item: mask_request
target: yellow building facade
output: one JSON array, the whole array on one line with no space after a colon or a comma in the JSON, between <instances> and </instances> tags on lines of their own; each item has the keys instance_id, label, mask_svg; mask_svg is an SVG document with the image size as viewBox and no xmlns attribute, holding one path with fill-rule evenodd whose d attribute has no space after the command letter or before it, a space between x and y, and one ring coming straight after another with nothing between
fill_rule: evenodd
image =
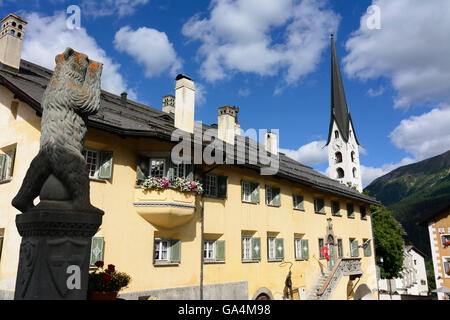
<instances>
[{"instance_id":1,"label":"yellow building facade","mask_svg":"<svg viewBox=\"0 0 450 320\"><path fill-rule=\"evenodd\" d=\"M88 165L87 169L91 178L91 203L105 212L102 225L93 239L91 265L100 259L131 275L132 282L120 295L127 299L145 299L151 296L161 299L284 299L330 299L341 300L377 298L377 284L370 205L378 203L373 199L290 159L282 154L276 154L280 168L274 175L261 175L259 164L228 164L208 165L204 163L174 167L169 157L176 143L170 140L178 115L154 109L103 91L99 115L89 118L84 154ZM13 298L21 238L15 224L16 215L21 213L11 206L11 201L19 189L31 161L39 151L41 99L52 72L21 59L20 69L0 68L0 268L0 299ZM144 187L146 178L176 177L203 182L203 194L169 188L160 189ZM189 128L214 129L194 122L192 114L192 119L179 118L184 130L189 132ZM183 78L193 95L195 89L189 78ZM291 271L292 295L285 281ZM194 106L192 96L187 106L175 104L175 109ZM328 244L330 259L326 259L322 250Z\"/></svg>"}]
</instances>

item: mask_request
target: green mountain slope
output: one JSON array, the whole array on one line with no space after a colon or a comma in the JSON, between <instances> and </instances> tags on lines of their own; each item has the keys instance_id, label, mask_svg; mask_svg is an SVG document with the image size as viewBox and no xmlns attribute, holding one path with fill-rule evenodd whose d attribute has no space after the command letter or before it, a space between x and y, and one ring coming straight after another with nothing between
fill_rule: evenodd
<instances>
[{"instance_id":1,"label":"green mountain slope","mask_svg":"<svg viewBox=\"0 0 450 320\"><path fill-rule=\"evenodd\" d=\"M417 226L417 223L432 213L450 202L450 150L445 153L419 162L398 168L387 174L373 181L365 190L369 191L371 196L375 197L394 212L394 216L403 226L407 233L406 242L410 242L415 246L429 255L430 250L428 230L424 227Z\"/></svg>"}]
</instances>

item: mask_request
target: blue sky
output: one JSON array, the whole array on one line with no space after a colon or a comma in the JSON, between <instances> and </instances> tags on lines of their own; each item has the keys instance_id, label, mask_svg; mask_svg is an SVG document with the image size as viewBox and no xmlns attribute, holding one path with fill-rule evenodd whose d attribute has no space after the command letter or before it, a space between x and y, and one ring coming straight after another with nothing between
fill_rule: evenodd
<instances>
[{"instance_id":1,"label":"blue sky","mask_svg":"<svg viewBox=\"0 0 450 320\"><path fill-rule=\"evenodd\" d=\"M450 2L446 0L319 0L257 0L202 0L190 1L168 0L120 0L92 1L38 0L22 1L2 0L0 4L1 14L16 13L30 21L25 33L23 58L50 68L54 67L53 57L69 46L105 63L102 85L104 89L119 94L125 89L133 99L160 109L163 96L174 92L174 77L179 72L194 78L198 91L195 119L209 124L217 122L217 108L224 105L240 106L239 121L243 129L280 129L280 148L288 155L323 172L328 168L325 145L330 121L330 31L337 33L336 42L348 104L358 138L364 149L360 155L363 185L399 166L440 154L450 149L450 47L448 43ZM81 29L68 30L65 21L70 15L65 12L69 5L80 6ZM370 5L377 5L380 10L381 29L368 29L366 21L372 13L367 11Z\"/></svg>"}]
</instances>

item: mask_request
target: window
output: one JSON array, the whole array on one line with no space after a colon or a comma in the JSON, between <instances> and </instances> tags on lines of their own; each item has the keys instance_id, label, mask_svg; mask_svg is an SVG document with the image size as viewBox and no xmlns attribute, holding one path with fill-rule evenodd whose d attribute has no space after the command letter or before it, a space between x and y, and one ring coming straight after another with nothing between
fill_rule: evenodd
<instances>
[{"instance_id":1,"label":"window","mask_svg":"<svg viewBox=\"0 0 450 320\"><path fill-rule=\"evenodd\" d=\"M0 229L0 261L1 263L2 255L2 251L4 239L4 229Z\"/></svg>"},{"instance_id":2,"label":"window","mask_svg":"<svg viewBox=\"0 0 450 320\"><path fill-rule=\"evenodd\" d=\"M259 190L259 184L254 183L246 181L242 181L242 200L243 202L254 203L259 203L260 199Z\"/></svg>"},{"instance_id":3,"label":"window","mask_svg":"<svg viewBox=\"0 0 450 320\"><path fill-rule=\"evenodd\" d=\"M355 153L353 150L351 153L351 162L355 162Z\"/></svg>"},{"instance_id":4,"label":"window","mask_svg":"<svg viewBox=\"0 0 450 320\"><path fill-rule=\"evenodd\" d=\"M359 251L358 240L354 239L355 238L350 238L350 247L351 257L358 257L359 255Z\"/></svg>"},{"instance_id":5,"label":"window","mask_svg":"<svg viewBox=\"0 0 450 320\"><path fill-rule=\"evenodd\" d=\"M162 264L175 263L180 263L181 244L181 240L165 239L154 239L154 265Z\"/></svg>"},{"instance_id":6,"label":"window","mask_svg":"<svg viewBox=\"0 0 450 320\"><path fill-rule=\"evenodd\" d=\"M227 198L227 191L228 177L224 176L214 175L206 175L204 185L204 192L205 196L209 197L222 198L222 199Z\"/></svg>"},{"instance_id":7,"label":"window","mask_svg":"<svg viewBox=\"0 0 450 320\"><path fill-rule=\"evenodd\" d=\"M343 256L343 244L342 239L339 239L337 240L338 258L343 258L344 254Z\"/></svg>"},{"instance_id":8,"label":"window","mask_svg":"<svg viewBox=\"0 0 450 320\"><path fill-rule=\"evenodd\" d=\"M296 238L294 239L295 251L295 256L296 260L307 260L309 255L308 240L300 238Z\"/></svg>"},{"instance_id":9,"label":"window","mask_svg":"<svg viewBox=\"0 0 450 320\"><path fill-rule=\"evenodd\" d=\"M354 218L354 208L353 204L349 203L347 205L347 216L350 218Z\"/></svg>"},{"instance_id":10,"label":"window","mask_svg":"<svg viewBox=\"0 0 450 320\"><path fill-rule=\"evenodd\" d=\"M323 238L319 238L318 240L319 252L319 258L321 259L325 259L325 256L323 254L321 249L324 247L324 240Z\"/></svg>"},{"instance_id":11,"label":"window","mask_svg":"<svg viewBox=\"0 0 450 320\"><path fill-rule=\"evenodd\" d=\"M353 173L353 177L356 178L357 178L357 169L355 168L354 167L352 171Z\"/></svg>"},{"instance_id":12,"label":"window","mask_svg":"<svg viewBox=\"0 0 450 320\"><path fill-rule=\"evenodd\" d=\"M325 213L324 199L316 199L318 198L314 199L314 209L316 213Z\"/></svg>"},{"instance_id":13,"label":"window","mask_svg":"<svg viewBox=\"0 0 450 320\"><path fill-rule=\"evenodd\" d=\"M276 188L268 186L266 186L266 204L270 206L274 206L278 207L281 206L281 201L280 188Z\"/></svg>"},{"instance_id":14,"label":"window","mask_svg":"<svg viewBox=\"0 0 450 320\"><path fill-rule=\"evenodd\" d=\"M341 168L337 168L336 173L337 171L337 178L339 179L344 178L345 174L343 169Z\"/></svg>"},{"instance_id":15,"label":"window","mask_svg":"<svg viewBox=\"0 0 450 320\"><path fill-rule=\"evenodd\" d=\"M335 163L341 163L342 161L342 153L340 152L338 152L334 155L336 156L335 161Z\"/></svg>"},{"instance_id":16,"label":"window","mask_svg":"<svg viewBox=\"0 0 450 320\"><path fill-rule=\"evenodd\" d=\"M332 211L332 215L339 216L340 214L340 202L338 201L332 201L331 203Z\"/></svg>"},{"instance_id":17,"label":"window","mask_svg":"<svg viewBox=\"0 0 450 320\"><path fill-rule=\"evenodd\" d=\"M300 210L304 211L304 198L303 196L295 195L294 193L293 198L293 208L296 210Z\"/></svg>"},{"instance_id":18,"label":"window","mask_svg":"<svg viewBox=\"0 0 450 320\"><path fill-rule=\"evenodd\" d=\"M364 220L368 219L367 218L366 207L362 206L360 208L361 219Z\"/></svg>"},{"instance_id":19,"label":"window","mask_svg":"<svg viewBox=\"0 0 450 320\"><path fill-rule=\"evenodd\" d=\"M17 149L14 148L7 150L4 154L0 154L0 181L9 180L11 180L13 176L14 167L16 150Z\"/></svg>"},{"instance_id":20,"label":"window","mask_svg":"<svg viewBox=\"0 0 450 320\"><path fill-rule=\"evenodd\" d=\"M441 244L443 248L450 247L450 234L443 234L439 235L441 236ZM447 243L449 244L446 244Z\"/></svg>"},{"instance_id":21,"label":"window","mask_svg":"<svg viewBox=\"0 0 450 320\"><path fill-rule=\"evenodd\" d=\"M371 245L369 239L363 239L363 243L362 248L363 246L364 256L366 257L370 257L371 255Z\"/></svg>"},{"instance_id":22,"label":"window","mask_svg":"<svg viewBox=\"0 0 450 320\"><path fill-rule=\"evenodd\" d=\"M445 278L450 278L450 257L442 257L443 261L444 270L444 274Z\"/></svg>"},{"instance_id":23,"label":"window","mask_svg":"<svg viewBox=\"0 0 450 320\"><path fill-rule=\"evenodd\" d=\"M260 259L261 254L260 253L261 249L260 238L258 238L247 236L243 236L242 239L242 260L245 261L259 261Z\"/></svg>"},{"instance_id":24,"label":"window","mask_svg":"<svg viewBox=\"0 0 450 320\"><path fill-rule=\"evenodd\" d=\"M87 148L82 151L82 153L85 158L87 164L87 168L89 175L90 179L111 179L112 175L113 159L113 151L101 151L93 149L87 149Z\"/></svg>"},{"instance_id":25,"label":"window","mask_svg":"<svg viewBox=\"0 0 450 320\"><path fill-rule=\"evenodd\" d=\"M223 240L206 240L204 241L203 254L204 260L208 262L221 261L225 261L225 241Z\"/></svg>"},{"instance_id":26,"label":"window","mask_svg":"<svg viewBox=\"0 0 450 320\"><path fill-rule=\"evenodd\" d=\"M268 247L268 261L281 261L284 257L284 240L281 238L272 237L268 237L267 239Z\"/></svg>"},{"instance_id":27,"label":"window","mask_svg":"<svg viewBox=\"0 0 450 320\"><path fill-rule=\"evenodd\" d=\"M150 176L153 177L160 178L165 177L165 173L166 163L165 159L151 159L150 166Z\"/></svg>"},{"instance_id":28,"label":"window","mask_svg":"<svg viewBox=\"0 0 450 320\"><path fill-rule=\"evenodd\" d=\"M91 241L91 246L90 263L90 267L96 267L95 264L98 261L103 261L104 253L104 238L102 237L93 237Z\"/></svg>"},{"instance_id":29,"label":"window","mask_svg":"<svg viewBox=\"0 0 450 320\"><path fill-rule=\"evenodd\" d=\"M339 137L339 133L336 129L335 134L335 138L338 139Z\"/></svg>"}]
</instances>

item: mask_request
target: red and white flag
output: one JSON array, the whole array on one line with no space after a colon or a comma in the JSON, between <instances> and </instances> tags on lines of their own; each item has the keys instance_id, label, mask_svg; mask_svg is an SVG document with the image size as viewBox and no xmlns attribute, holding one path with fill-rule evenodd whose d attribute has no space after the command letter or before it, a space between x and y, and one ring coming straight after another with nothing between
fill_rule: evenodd
<instances>
[{"instance_id":1,"label":"red and white flag","mask_svg":"<svg viewBox=\"0 0 450 320\"><path fill-rule=\"evenodd\" d=\"M321 252L328 262L330 260L329 251L329 245L333 243L334 241L334 240L332 241L327 244L322 248L321 247Z\"/></svg>"}]
</instances>

